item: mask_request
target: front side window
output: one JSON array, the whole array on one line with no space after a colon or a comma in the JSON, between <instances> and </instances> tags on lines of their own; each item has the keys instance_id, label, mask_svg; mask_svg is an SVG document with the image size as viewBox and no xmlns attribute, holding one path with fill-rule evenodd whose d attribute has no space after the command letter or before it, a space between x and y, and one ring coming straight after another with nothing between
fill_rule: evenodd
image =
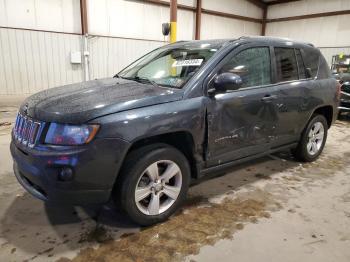
<instances>
[{"instance_id":1,"label":"front side window","mask_svg":"<svg viewBox=\"0 0 350 262\"><path fill-rule=\"evenodd\" d=\"M185 84L215 53L221 46L217 44L208 44L198 43L186 46L186 45L178 47L157 49L144 57L138 60L123 70L118 75L119 77L138 81L139 80L146 80L154 82L158 85L176 88L182 88Z\"/></svg>"},{"instance_id":2,"label":"front side window","mask_svg":"<svg viewBox=\"0 0 350 262\"><path fill-rule=\"evenodd\" d=\"M258 47L254 48L250 48L242 51L229 60L221 69L219 72L220 73L230 72L239 75L242 79L242 88L266 85L271 83L271 76L270 55L268 47Z\"/></svg>"},{"instance_id":3,"label":"front side window","mask_svg":"<svg viewBox=\"0 0 350 262\"><path fill-rule=\"evenodd\" d=\"M277 82L283 82L287 81L298 80L299 79L297 65L294 49L292 48L275 48L276 65L277 69Z\"/></svg>"}]
</instances>

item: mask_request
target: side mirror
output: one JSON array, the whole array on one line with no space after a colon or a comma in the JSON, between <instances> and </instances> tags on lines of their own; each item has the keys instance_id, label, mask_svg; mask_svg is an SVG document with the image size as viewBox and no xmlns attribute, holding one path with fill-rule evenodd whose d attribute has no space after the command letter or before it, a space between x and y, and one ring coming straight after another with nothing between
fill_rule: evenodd
<instances>
[{"instance_id":1,"label":"side mirror","mask_svg":"<svg viewBox=\"0 0 350 262\"><path fill-rule=\"evenodd\" d=\"M242 80L240 76L236 74L227 72L223 73L216 76L213 82L213 86L214 88L209 89L208 92L210 94L220 93L224 93L228 90L236 90L242 87Z\"/></svg>"}]
</instances>

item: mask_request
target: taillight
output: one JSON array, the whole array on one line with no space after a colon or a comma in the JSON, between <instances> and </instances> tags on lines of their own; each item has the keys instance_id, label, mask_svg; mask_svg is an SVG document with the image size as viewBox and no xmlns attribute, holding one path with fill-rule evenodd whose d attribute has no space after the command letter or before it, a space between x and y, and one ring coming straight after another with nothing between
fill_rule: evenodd
<instances>
[{"instance_id":1,"label":"taillight","mask_svg":"<svg viewBox=\"0 0 350 262\"><path fill-rule=\"evenodd\" d=\"M341 87L342 85L338 82L337 81L336 91L337 99L340 100L341 94Z\"/></svg>"}]
</instances>

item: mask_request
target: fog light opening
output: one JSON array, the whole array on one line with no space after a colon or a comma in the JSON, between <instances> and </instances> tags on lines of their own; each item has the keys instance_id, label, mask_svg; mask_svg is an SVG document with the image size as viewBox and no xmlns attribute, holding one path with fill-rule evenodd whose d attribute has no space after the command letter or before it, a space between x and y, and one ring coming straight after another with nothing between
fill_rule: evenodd
<instances>
[{"instance_id":1,"label":"fog light opening","mask_svg":"<svg viewBox=\"0 0 350 262\"><path fill-rule=\"evenodd\" d=\"M73 178L73 173L74 173L72 168L68 167L64 167L59 171L58 180L63 181L71 181Z\"/></svg>"}]
</instances>

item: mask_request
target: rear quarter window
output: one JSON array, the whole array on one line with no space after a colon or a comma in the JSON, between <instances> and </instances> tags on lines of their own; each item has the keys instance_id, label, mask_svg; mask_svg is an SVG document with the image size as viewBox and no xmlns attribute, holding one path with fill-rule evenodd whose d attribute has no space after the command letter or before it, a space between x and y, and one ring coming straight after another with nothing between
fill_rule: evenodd
<instances>
[{"instance_id":1,"label":"rear quarter window","mask_svg":"<svg viewBox=\"0 0 350 262\"><path fill-rule=\"evenodd\" d=\"M319 59L320 55L319 51L315 49L310 47L311 48L303 48L302 51L303 54L302 54L305 67L308 68L311 74L311 78L316 78L318 72L319 64Z\"/></svg>"},{"instance_id":2,"label":"rear quarter window","mask_svg":"<svg viewBox=\"0 0 350 262\"><path fill-rule=\"evenodd\" d=\"M326 61L323 55L321 54L320 53L319 61L318 78L319 79L326 79L331 77L331 72L329 66Z\"/></svg>"}]
</instances>

